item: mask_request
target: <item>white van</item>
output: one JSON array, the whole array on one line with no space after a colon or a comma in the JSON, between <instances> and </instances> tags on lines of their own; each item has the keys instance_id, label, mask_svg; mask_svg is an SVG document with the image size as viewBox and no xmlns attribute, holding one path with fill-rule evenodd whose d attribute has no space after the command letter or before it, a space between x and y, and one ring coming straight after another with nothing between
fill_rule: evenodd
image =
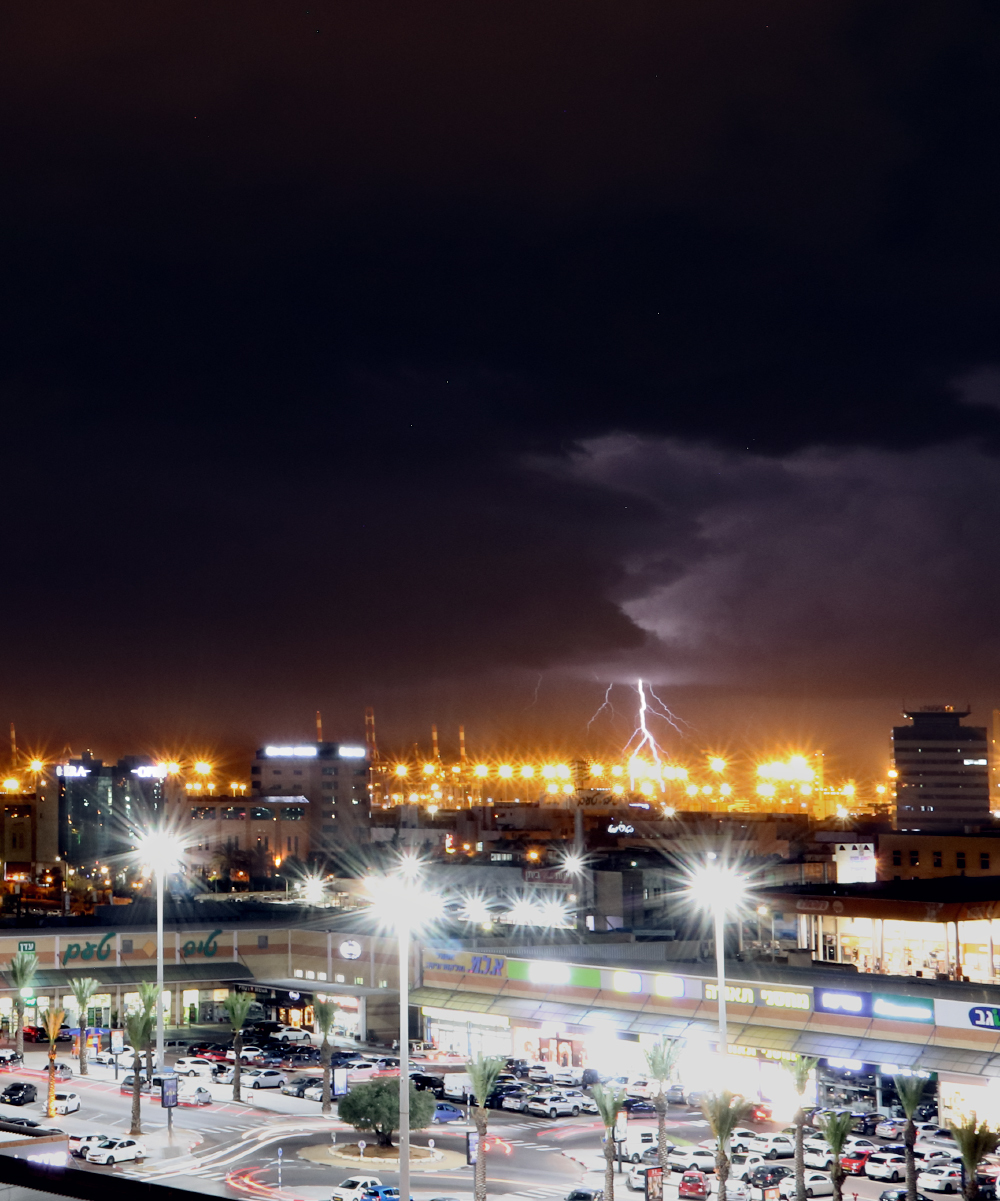
<instances>
[{"instance_id":1,"label":"white van","mask_svg":"<svg viewBox=\"0 0 1000 1201\"><path fill-rule=\"evenodd\" d=\"M627 1130L627 1138L620 1143L622 1158L633 1163L639 1163L645 1151L658 1149L659 1144L658 1133L655 1129L637 1128ZM671 1142L668 1147L668 1151L672 1151L675 1145Z\"/></svg>"},{"instance_id":2,"label":"white van","mask_svg":"<svg viewBox=\"0 0 1000 1201\"><path fill-rule=\"evenodd\" d=\"M459 1101L464 1104L468 1102L468 1098L473 1095L471 1079L467 1073L443 1073L443 1098Z\"/></svg>"}]
</instances>

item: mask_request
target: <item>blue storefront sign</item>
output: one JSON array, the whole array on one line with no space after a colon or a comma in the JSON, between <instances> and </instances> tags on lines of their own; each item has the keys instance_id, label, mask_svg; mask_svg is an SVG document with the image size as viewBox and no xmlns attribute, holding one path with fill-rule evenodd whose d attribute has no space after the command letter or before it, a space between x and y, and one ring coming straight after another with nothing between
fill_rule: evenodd
<instances>
[{"instance_id":1,"label":"blue storefront sign","mask_svg":"<svg viewBox=\"0 0 1000 1201\"><path fill-rule=\"evenodd\" d=\"M817 1011L855 1017L933 1024L935 1019L934 1000L902 995L816 988L814 992L814 1006Z\"/></svg>"}]
</instances>

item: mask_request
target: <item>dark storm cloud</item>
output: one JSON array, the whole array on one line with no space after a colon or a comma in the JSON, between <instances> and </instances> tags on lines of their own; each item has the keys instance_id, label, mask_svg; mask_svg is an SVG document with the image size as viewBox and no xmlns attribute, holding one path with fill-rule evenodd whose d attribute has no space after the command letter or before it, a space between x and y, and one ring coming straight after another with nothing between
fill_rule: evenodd
<instances>
[{"instance_id":1,"label":"dark storm cloud","mask_svg":"<svg viewBox=\"0 0 1000 1201\"><path fill-rule=\"evenodd\" d=\"M810 643L842 646L818 688L842 686L856 660L876 688L931 621L931 596L970 628L983 629L993 580L981 559L963 561L961 600L944 591L946 540L923 479L957 512L978 486L985 512L998 419L988 367L998 361L998 11L986 4L684 1L676 4L475 5L59 4L0 15L0 95L5 186L0 193L0 377L11 452L2 481L13 566L57 565L42 585L6 598L11 705L128 726L140 708L237 729L279 719L312 695L353 714L373 691L586 664L638 661L666 634L671 662L694 678L746 678L751 664L775 681L827 662ZM905 516L902 536L885 549L889 522L855 518L864 505ZM934 671L966 670L957 642L935 643ZM906 607L896 580L918 575L934 584ZM113 662L113 684L94 702L93 662ZM882 552L895 557L890 579L869 573ZM743 523L739 554L724 532Z\"/></svg>"}]
</instances>

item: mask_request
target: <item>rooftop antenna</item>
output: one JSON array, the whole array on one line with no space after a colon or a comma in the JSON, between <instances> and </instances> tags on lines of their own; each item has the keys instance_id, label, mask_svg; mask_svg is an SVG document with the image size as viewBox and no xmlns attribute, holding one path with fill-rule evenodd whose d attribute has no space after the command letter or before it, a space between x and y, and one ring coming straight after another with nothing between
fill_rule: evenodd
<instances>
[{"instance_id":1,"label":"rooftop antenna","mask_svg":"<svg viewBox=\"0 0 1000 1201\"><path fill-rule=\"evenodd\" d=\"M317 743L323 743L323 735L321 711L317 710L315 715L316 727L316 735Z\"/></svg>"},{"instance_id":2,"label":"rooftop antenna","mask_svg":"<svg viewBox=\"0 0 1000 1201\"><path fill-rule=\"evenodd\" d=\"M18 758L17 751L15 725L11 720L10 727L11 750L12 758L12 766L16 771Z\"/></svg>"},{"instance_id":3,"label":"rooftop antenna","mask_svg":"<svg viewBox=\"0 0 1000 1201\"><path fill-rule=\"evenodd\" d=\"M460 759L461 766L464 768L466 761L466 755L465 734L464 725L459 725L459 737Z\"/></svg>"},{"instance_id":4,"label":"rooftop antenna","mask_svg":"<svg viewBox=\"0 0 1000 1201\"><path fill-rule=\"evenodd\" d=\"M438 736L438 730L436 724L432 724L431 730L432 736L432 754L435 762L440 762L440 756Z\"/></svg>"}]
</instances>

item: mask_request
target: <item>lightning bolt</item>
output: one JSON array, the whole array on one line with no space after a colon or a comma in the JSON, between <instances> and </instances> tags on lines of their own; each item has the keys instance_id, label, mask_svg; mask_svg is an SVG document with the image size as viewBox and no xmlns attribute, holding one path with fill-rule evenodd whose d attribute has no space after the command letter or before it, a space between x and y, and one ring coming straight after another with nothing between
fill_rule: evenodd
<instances>
[{"instance_id":1,"label":"lightning bolt","mask_svg":"<svg viewBox=\"0 0 1000 1201\"><path fill-rule=\"evenodd\" d=\"M606 707L614 718L615 714L615 710L610 701L610 694L613 687L613 683L609 683L606 690L604 701L588 722L587 725L588 732L593 723Z\"/></svg>"},{"instance_id":2,"label":"lightning bolt","mask_svg":"<svg viewBox=\"0 0 1000 1201\"><path fill-rule=\"evenodd\" d=\"M681 722L690 727L690 724L673 714L672 712L658 696L649 684L647 686L650 695L657 703L660 707L660 711L654 710L649 710L652 714L665 720L680 734L684 736L685 732L678 723Z\"/></svg>"}]
</instances>

